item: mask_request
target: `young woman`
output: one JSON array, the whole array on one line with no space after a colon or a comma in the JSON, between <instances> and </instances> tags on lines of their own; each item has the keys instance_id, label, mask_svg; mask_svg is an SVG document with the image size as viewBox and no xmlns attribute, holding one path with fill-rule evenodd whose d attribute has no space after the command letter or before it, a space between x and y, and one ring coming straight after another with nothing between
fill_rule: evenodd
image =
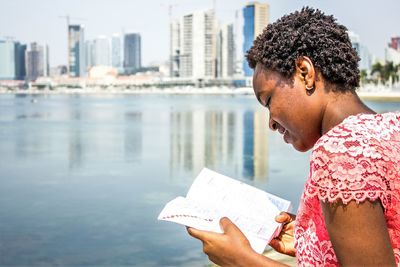
<instances>
[{"instance_id":1,"label":"young woman","mask_svg":"<svg viewBox=\"0 0 400 267\"><path fill-rule=\"evenodd\" d=\"M393 266L400 264L400 114L393 113L377 114L361 102L355 91L359 84L358 56L352 46L345 27L337 23L334 17L325 15L321 11L308 8L290 14L269 25L255 41L247 56L248 64L254 69L253 82L254 92L259 102L268 109L270 114L269 127L281 133L285 142L291 144L298 152L312 149L309 178L306 182L297 216L283 213L275 219L284 224L282 232L270 244L276 251L297 257L298 266ZM253 251L244 235L227 217L220 221L224 233L220 234L188 228L188 234L203 241L203 249L212 261L221 266L280 266L281 264Z\"/></svg>"}]
</instances>

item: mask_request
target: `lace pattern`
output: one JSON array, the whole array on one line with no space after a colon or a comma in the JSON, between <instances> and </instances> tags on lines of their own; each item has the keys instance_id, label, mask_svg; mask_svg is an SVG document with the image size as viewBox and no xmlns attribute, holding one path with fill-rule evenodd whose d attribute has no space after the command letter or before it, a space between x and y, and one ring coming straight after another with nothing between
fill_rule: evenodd
<instances>
[{"instance_id":1,"label":"lace pattern","mask_svg":"<svg viewBox=\"0 0 400 267\"><path fill-rule=\"evenodd\" d=\"M347 118L340 124L332 129L318 140L313 149L310 162L310 174L303 193L296 221L295 244L298 262L298 266L334 266L338 264L325 224L319 201L334 202L340 200L345 204L353 200L358 203L368 200L374 201L379 199L384 207L384 213L397 263L400 267L400 114L392 113L372 115L363 114Z\"/></svg>"}]
</instances>

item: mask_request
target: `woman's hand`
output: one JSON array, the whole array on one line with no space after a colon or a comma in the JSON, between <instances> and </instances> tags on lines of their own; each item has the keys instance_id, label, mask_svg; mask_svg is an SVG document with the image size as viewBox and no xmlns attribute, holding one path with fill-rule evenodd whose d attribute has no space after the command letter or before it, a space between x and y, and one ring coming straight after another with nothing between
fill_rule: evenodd
<instances>
[{"instance_id":1,"label":"woman's hand","mask_svg":"<svg viewBox=\"0 0 400 267\"><path fill-rule=\"evenodd\" d=\"M220 220L220 224L223 231L223 234L207 231L203 231L188 227L187 230L190 235L202 241L203 243L203 250L208 256L210 260L220 266L249 266L247 260L253 256L259 255L251 248L249 241L247 239L237 226L231 222L228 218L225 217Z\"/></svg>"},{"instance_id":2,"label":"woman's hand","mask_svg":"<svg viewBox=\"0 0 400 267\"><path fill-rule=\"evenodd\" d=\"M295 257L294 238L294 228L296 216L285 212L281 212L275 219L277 223L283 223L283 226L279 235L275 238L270 241L269 245L277 251L277 252L285 254L291 256Z\"/></svg>"}]
</instances>

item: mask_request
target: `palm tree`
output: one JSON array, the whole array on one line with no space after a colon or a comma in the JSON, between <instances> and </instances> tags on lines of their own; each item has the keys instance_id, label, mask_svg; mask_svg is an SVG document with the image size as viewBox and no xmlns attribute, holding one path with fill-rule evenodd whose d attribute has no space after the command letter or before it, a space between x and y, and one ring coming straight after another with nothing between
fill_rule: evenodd
<instances>
[{"instance_id":1,"label":"palm tree","mask_svg":"<svg viewBox=\"0 0 400 267\"><path fill-rule=\"evenodd\" d=\"M371 68L371 76L376 77L374 78L374 82L375 84L379 83L383 83L383 65L379 62L377 62L373 64Z\"/></svg>"},{"instance_id":2,"label":"palm tree","mask_svg":"<svg viewBox=\"0 0 400 267\"><path fill-rule=\"evenodd\" d=\"M387 62L383 65L379 62L378 62L372 65L371 74L373 77L375 73L376 74L377 82L386 85L388 82L392 85L397 82L399 82L399 74L400 64L396 65L392 62Z\"/></svg>"}]
</instances>

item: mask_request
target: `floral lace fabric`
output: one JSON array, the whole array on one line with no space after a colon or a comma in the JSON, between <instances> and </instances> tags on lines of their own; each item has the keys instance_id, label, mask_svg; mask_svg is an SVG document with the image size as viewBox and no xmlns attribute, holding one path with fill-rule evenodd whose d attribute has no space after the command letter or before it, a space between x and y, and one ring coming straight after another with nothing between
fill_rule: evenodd
<instances>
[{"instance_id":1,"label":"floral lace fabric","mask_svg":"<svg viewBox=\"0 0 400 267\"><path fill-rule=\"evenodd\" d=\"M373 201L379 199L384 207L384 214L396 260L398 266L400 266L400 113L386 113L384 114L362 114L349 117L320 138L314 146L311 156L310 165L310 175L305 185L296 220L295 237L296 256L299 266L338 266L338 262L324 222L320 201L333 202L340 200L345 204L353 200L358 203L368 200Z\"/></svg>"}]
</instances>

